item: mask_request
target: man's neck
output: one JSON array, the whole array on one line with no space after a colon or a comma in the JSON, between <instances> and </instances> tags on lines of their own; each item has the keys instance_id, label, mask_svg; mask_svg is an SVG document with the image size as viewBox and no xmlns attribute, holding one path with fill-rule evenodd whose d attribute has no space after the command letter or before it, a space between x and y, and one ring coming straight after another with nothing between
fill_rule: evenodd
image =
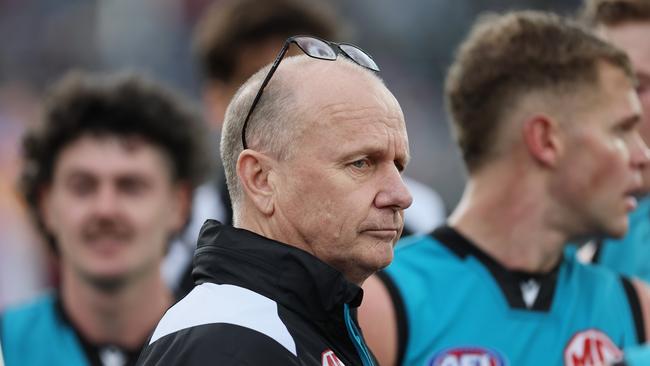
<instances>
[{"instance_id":1,"label":"man's neck","mask_svg":"<svg viewBox=\"0 0 650 366\"><path fill-rule=\"evenodd\" d=\"M548 205L542 194L538 194L527 185L523 176L510 182L501 180L498 184L472 181L468 182L462 200L449 219L449 224L473 242L480 248L508 269L529 272L547 272L557 264L563 254L563 249L568 239L562 232L553 228Z\"/></svg>"},{"instance_id":2,"label":"man's neck","mask_svg":"<svg viewBox=\"0 0 650 366\"><path fill-rule=\"evenodd\" d=\"M75 326L85 339L92 343L99 344L112 344L129 349L133 349L142 345L166 310L171 306L173 299L171 292L164 283L158 271L154 274L141 277L116 289L109 291L99 288L85 280L68 269L63 272L61 291L62 306Z\"/></svg>"}]
</instances>

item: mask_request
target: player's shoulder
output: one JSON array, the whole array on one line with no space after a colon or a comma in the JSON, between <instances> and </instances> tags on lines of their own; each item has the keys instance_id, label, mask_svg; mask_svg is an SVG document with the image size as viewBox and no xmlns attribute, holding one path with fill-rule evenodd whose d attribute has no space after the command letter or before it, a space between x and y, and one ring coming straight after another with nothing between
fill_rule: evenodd
<instances>
[{"instance_id":1,"label":"player's shoulder","mask_svg":"<svg viewBox=\"0 0 650 366\"><path fill-rule=\"evenodd\" d=\"M55 313L55 295L51 293L47 293L39 296L24 303L8 307L0 315L3 327L24 327L31 328L39 324L43 324L45 318L52 318Z\"/></svg>"},{"instance_id":2,"label":"player's shoulder","mask_svg":"<svg viewBox=\"0 0 650 366\"><path fill-rule=\"evenodd\" d=\"M616 290L624 290L625 282L625 278L620 274L607 267L580 262L575 256L565 254L562 264L565 268L566 274L566 281L573 286L576 292L588 292L590 296L594 296L599 293L607 297L612 294Z\"/></svg>"}]
</instances>

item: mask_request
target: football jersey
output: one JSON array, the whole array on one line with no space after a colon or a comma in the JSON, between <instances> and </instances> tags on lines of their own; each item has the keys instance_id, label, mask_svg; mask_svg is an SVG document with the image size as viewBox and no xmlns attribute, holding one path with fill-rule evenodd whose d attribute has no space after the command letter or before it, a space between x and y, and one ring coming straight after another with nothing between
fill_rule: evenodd
<instances>
[{"instance_id":1,"label":"football jersey","mask_svg":"<svg viewBox=\"0 0 650 366\"><path fill-rule=\"evenodd\" d=\"M3 350L5 366L40 366L44 365L53 366L116 366L135 365L140 349L128 351L110 345L98 345L92 344L80 337L78 332L71 324L56 295L47 295L39 298L30 304L5 311L0 317L0 340Z\"/></svg>"},{"instance_id":2,"label":"football jersey","mask_svg":"<svg viewBox=\"0 0 650 366\"><path fill-rule=\"evenodd\" d=\"M604 268L583 265L568 255L548 273L531 273L508 270L452 228L444 226L436 229L431 235L405 238L396 250L394 262L380 275L393 298L398 320L399 345L398 358L403 365L450 366L480 365L493 366L604 365L622 360L624 348L637 346L645 341L639 301L631 282Z\"/></svg>"}]
</instances>

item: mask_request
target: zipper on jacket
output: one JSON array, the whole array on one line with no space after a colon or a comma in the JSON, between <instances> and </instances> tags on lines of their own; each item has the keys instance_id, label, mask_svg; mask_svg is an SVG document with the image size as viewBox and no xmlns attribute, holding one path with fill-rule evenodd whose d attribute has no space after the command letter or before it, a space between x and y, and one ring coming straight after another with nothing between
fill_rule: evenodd
<instances>
[{"instance_id":1,"label":"zipper on jacket","mask_svg":"<svg viewBox=\"0 0 650 366\"><path fill-rule=\"evenodd\" d=\"M352 319L349 308L347 302L344 306L344 317L346 325L347 330L351 340L355 347L359 356L362 361L363 366L375 366L369 351L365 343L364 342L359 330Z\"/></svg>"}]
</instances>

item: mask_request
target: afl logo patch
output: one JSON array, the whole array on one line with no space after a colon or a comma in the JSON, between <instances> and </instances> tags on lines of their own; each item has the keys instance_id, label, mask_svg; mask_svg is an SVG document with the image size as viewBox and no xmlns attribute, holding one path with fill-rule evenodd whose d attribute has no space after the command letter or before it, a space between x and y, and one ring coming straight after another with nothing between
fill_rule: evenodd
<instances>
[{"instance_id":1,"label":"afl logo patch","mask_svg":"<svg viewBox=\"0 0 650 366\"><path fill-rule=\"evenodd\" d=\"M565 349L564 356L565 366L595 366L608 365L620 362L623 358L623 353L610 339L607 335L600 331L595 329L588 330L579 332L574 335L568 343Z\"/></svg>"},{"instance_id":2,"label":"afl logo patch","mask_svg":"<svg viewBox=\"0 0 650 366\"><path fill-rule=\"evenodd\" d=\"M333 351L328 349L322 353L322 366L345 366L343 362L337 357Z\"/></svg>"},{"instance_id":3,"label":"afl logo patch","mask_svg":"<svg viewBox=\"0 0 650 366\"><path fill-rule=\"evenodd\" d=\"M436 353L428 364L428 366L507 366L508 364L505 358L496 351L479 347L459 347L457 348L450 348L437 353Z\"/></svg>"}]
</instances>

